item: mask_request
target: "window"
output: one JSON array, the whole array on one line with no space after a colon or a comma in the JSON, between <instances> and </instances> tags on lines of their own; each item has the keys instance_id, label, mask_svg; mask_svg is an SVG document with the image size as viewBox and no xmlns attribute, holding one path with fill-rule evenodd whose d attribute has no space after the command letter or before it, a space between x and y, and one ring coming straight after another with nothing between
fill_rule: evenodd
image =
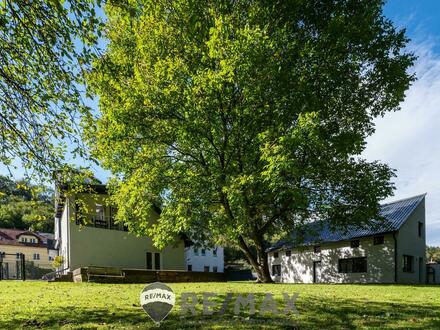
<instances>
[{"instance_id":1,"label":"window","mask_svg":"<svg viewBox=\"0 0 440 330\"><path fill-rule=\"evenodd\" d=\"M418 222L418 236L421 237L422 237L423 231L423 224L422 222Z\"/></svg>"},{"instance_id":2,"label":"window","mask_svg":"<svg viewBox=\"0 0 440 330\"><path fill-rule=\"evenodd\" d=\"M339 259L338 272L341 273L362 273L367 272L367 258L365 257L359 257L357 258L353 258Z\"/></svg>"},{"instance_id":3,"label":"window","mask_svg":"<svg viewBox=\"0 0 440 330\"><path fill-rule=\"evenodd\" d=\"M373 238L373 244L376 245L384 244L384 236L377 236Z\"/></svg>"},{"instance_id":4,"label":"window","mask_svg":"<svg viewBox=\"0 0 440 330\"><path fill-rule=\"evenodd\" d=\"M187 268L188 271L192 271L192 265L188 265Z\"/></svg>"},{"instance_id":5,"label":"window","mask_svg":"<svg viewBox=\"0 0 440 330\"><path fill-rule=\"evenodd\" d=\"M152 258L152 254L151 252L147 252L146 255L146 268L150 270L153 269Z\"/></svg>"},{"instance_id":6,"label":"window","mask_svg":"<svg viewBox=\"0 0 440 330\"><path fill-rule=\"evenodd\" d=\"M274 258L278 258L279 256L278 252L274 252L273 256Z\"/></svg>"},{"instance_id":7,"label":"window","mask_svg":"<svg viewBox=\"0 0 440 330\"><path fill-rule=\"evenodd\" d=\"M412 272L414 271L413 267L414 263L414 257L412 256L407 255L403 255L403 272Z\"/></svg>"},{"instance_id":8,"label":"window","mask_svg":"<svg viewBox=\"0 0 440 330\"><path fill-rule=\"evenodd\" d=\"M351 248L358 248L360 244L359 240L354 240L350 242Z\"/></svg>"},{"instance_id":9,"label":"window","mask_svg":"<svg viewBox=\"0 0 440 330\"><path fill-rule=\"evenodd\" d=\"M36 254L33 254L33 260L40 260L40 255L38 253L34 253Z\"/></svg>"},{"instance_id":10,"label":"window","mask_svg":"<svg viewBox=\"0 0 440 330\"><path fill-rule=\"evenodd\" d=\"M213 266L213 272L216 272L214 273L218 272L218 270L217 266Z\"/></svg>"},{"instance_id":11,"label":"window","mask_svg":"<svg viewBox=\"0 0 440 330\"><path fill-rule=\"evenodd\" d=\"M158 270L160 270L160 253L155 253L154 256L155 269Z\"/></svg>"},{"instance_id":12,"label":"window","mask_svg":"<svg viewBox=\"0 0 440 330\"><path fill-rule=\"evenodd\" d=\"M281 276L281 265L272 265L272 275L275 276Z\"/></svg>"},{"instance_id":13,"label":"window","mask_svg":"<svg viewBox=\"0 0 440 330\"><path fill-rule=\"evenodd\" d=\"M100 228L108 228L107 219L106 221L105 214L105 210L104 205L100 204L96 204L95 210L96 208L95 221L95 227Z\"/></svg>"},{"instance_id":14,"label":"window","mask_svg":"<svg viewBox=\"0 0 440 330\"><path fill-rule=\"evenodd\" d=\"M291 250L287 250L286 252L286 256L289 257L291 256Z\"/></svg>"},{"instance_id":15,"label":"window","mask_svg":"<svg viewBox=\"0 0 440 330\"><path fill-rule=\"evenodd\" d=\"M52 256L48 256L48 260L51 261L55 260L54 259Z\"/></svg>"},{"instance_id":16,"label":"window","mask_svg":"<svg viewBox=\"0 0 440 330\"><path fill-rule=\"evenodd\" d=\"M205 249L201 249L201 255L204 256L206 255L206 250Z\"/></svg>"},{"instance_id":17,"label":"window","mask_svg":"<svg viewBox=\"0 0 440 330\"><path fill-rule=\"evenodd\" d=\"M213 256L216 257L217 257L217 248L214 248L213 251Z\"/></svg>"},{"instance_id":18,"label":"window","mask_svg":"<svg viewBox=\"0 0 440 330\"><path fill-rule=\"evenodd\" d=\"M209 272L210 270L210 266L204 266L204 272Z\"/></svg>"},{"instance_id":19,"label":"window","mask_svg":"<svg viewBox=\"0 0 440 330\"><path fill-rule=\"evenodd\" d=\"M16 253L16 259L20 259L21 255L21 253Z\"/></svg>"},{"instance_id":20,"label":"window","mask_svg":"<svg viewBox=\"0 0 440 330\"><path fill-rule=\"evenodd\" d=\"M31 244L32 243L36 243L35 239L31 238L33 239L30 239Z\"/></svg>"},{"instance_id":21,"label":"window","mask_svg":"<svg viewBox=\"0 0 440 330\"><path fill-rule=\"evenodd\" d=\"M158 253L146 252L146 268L150 270L154 269L156 270L160 270L160 253ZM154 265L153 262L153 260L154 261ZM153 259L154 257L154 260Z\"/></svg>"},{"instance_id":22,"label":"window","mask_svg":"<svg viewBox=\"0 0 440 330\"><path fill-rule=\"evenodd\" d=\"M314 248L314 253L320 253L321 251L321 246L319 245L315 245Z\"/></svg>"}]
</instances>

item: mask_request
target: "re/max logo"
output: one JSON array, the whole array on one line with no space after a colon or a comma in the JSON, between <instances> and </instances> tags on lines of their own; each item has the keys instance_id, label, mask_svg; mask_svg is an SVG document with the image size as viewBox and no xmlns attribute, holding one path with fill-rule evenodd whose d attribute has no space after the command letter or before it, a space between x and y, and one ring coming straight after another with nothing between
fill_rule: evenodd
<instances>
[{"instance_id":1,"label":"re/max logo","mask_svg":"<svg viewBox=\"0 0 440 330\"><path fill-rule=\"evenodd\" d=\"M202 311L203 315L213 315L214 313L220 315L225 314L229 306L233 303L233 311L235 315L248 311L251 316L257 312L255 294L249 294L246 296L239 294L233 300L234 294L232 293L227 293L222 303L213 300L219 297L219 295L212 292L206 292L202 294ZM282 313L287 314L291 313L298 314L295 303L299 295L297 292L290 295L287 293L283 293L283 303L280 307L279 305L271 293L266 293L262 301L258 307L258 312L260 315L266 313L277 314ZM199 303L198 296L194 293L186 292L181 295L180 311L182 316L185 316L189 311L192 315L196 315L196 307Z\"/></svg>"},{"instance_id":2,"label":"re/max logo","mask_svg":"<svg viewBox=\"0 0 440 330\"><path fill-rule=\"evenodd\" d=\"M160 293L153 292L155 293L145 294L144 295L144 299L147 300L164 299L171 301L171 294Z\"/></svg>"}]
</instances>

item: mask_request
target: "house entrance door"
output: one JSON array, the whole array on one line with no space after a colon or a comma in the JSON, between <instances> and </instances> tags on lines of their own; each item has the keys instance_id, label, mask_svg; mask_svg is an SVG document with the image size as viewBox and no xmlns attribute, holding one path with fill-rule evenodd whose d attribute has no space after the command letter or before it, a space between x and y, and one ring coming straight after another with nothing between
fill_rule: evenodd
<instances>
[{"instance_id":1,"label":"house entrance door","mask_svg":"<svg viewBox=\"0 0 440 330\"><path fill-rule=\"evenodd\" d=\"M313 283L320 283L321 281L321 261L314 261L313 264Z\"/></svg>"}]
</instances>

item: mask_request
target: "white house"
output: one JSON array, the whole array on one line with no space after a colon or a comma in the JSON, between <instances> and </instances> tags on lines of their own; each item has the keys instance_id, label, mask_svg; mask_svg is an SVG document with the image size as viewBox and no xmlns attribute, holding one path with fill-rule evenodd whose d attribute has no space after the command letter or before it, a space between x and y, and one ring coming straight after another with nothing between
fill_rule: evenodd
<instances>
[{"instance_id":1,"label":"white house","mask_svg":"<svg viewBox=\"0 0 440 330\"><path fill-rule=\"evenodd\" d=\"M305 237L302 244L294 244L294 239L279 241L268 249L269 264L273 278L276 282L293 283L425 283L426 279L425 254L426 241L425 228L425 194L381 205L381 215L385 218L385 222L379 228L375 226L367 229L357 229L353 228L346 231L331 231L325 222L316 222L308 224L315 234Z\"/></svg>"},{"instance_id":2,"label":"white house","mask_svg":"<svg viewBox=\"0 0 440 330\"><path fill-rule=\"evenodd\" d=\"M185 253L186 269L189 271L219 272L224 272L224 251L223 247L217 246L211 249L202 247L197 247L194 245L185 247Z\"/></svg>"},{"instance_id":3,"label":"white house","mask_svg":"<svg viewBox=\"0 0 440 330\"><path fill-rule=\"evenodd\" d=\"M137 269L164 270L185 270L184 240L176 237L176 243L161 250L154 247L150 237L138 237L128 232L126 227L114 222L114 210L106 204L107 191L105 185L90 185L91 193L67 195L65 192L68 187L64 186L57 189L55 225L55 235L56 247L63 258L63 264L60 268L66 273L82 267L96 266L103 267L113 267ZM151 214L152 221L158 218L159 210ZM79 207L79 201L86 206L86 212Z\"/></svg>"}]
</instances>

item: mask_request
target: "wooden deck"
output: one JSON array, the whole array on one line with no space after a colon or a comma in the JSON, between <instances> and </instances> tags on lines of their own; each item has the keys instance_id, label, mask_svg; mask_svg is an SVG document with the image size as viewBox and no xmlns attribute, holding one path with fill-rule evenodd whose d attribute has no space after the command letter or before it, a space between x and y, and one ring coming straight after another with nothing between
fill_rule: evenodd
<instances>
[{"instance_id":1,"label":"wooden deck","mask_svg":"<svg viewBox=\"0 0 440 330\"><path fill-rule=\"evenodd\" d=\"M75 269L73 272L73 282L87 282L110 283L141 283L164 282L222 282L226 281L226 277L224 273L203 272L163 270L157 270L135 269L111 267L99 267L91 266Z\"/></svg>"}]
</instances>

